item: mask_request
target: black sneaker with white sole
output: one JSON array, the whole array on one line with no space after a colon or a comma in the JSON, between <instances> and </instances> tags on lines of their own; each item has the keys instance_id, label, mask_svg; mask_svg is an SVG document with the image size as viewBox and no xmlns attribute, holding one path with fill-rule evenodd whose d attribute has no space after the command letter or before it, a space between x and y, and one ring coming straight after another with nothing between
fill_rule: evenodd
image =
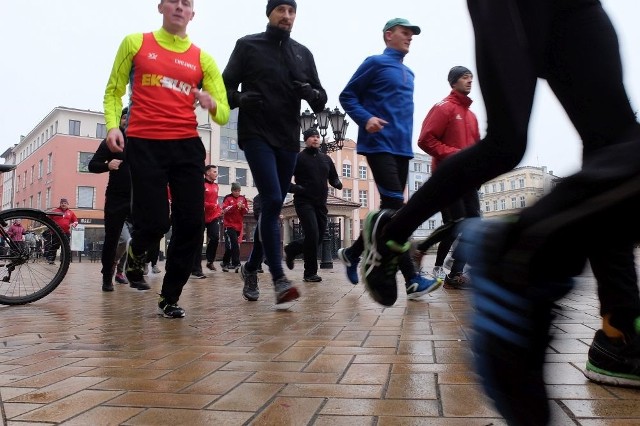
<instances>
[{"instance_id":1,"label":"black sneaker with white sole","mask_svg":"<svg viewBox=\"0 0 640 426\"><path fill-rule=\"evenodd\" d=\"M159 315L161 315L166 318L183 318L186 314L184 310L175 303L171 304L167 303L165 299L161 297L158 303L158 311Z\"/></svg>"}]
</instances>

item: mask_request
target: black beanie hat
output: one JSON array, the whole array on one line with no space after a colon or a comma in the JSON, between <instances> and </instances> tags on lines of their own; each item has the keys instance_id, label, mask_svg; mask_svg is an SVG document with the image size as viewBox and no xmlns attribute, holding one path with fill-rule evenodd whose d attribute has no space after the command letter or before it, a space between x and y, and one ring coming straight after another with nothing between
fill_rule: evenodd
<instances>
[{"instance_id":1,"label":"black beanie hat","mask_svg":"<svg viewBox=\"0 0 640 426\"><path fill-rule=\"evenodd\" d=\"M296 11L297 9L297 5L295 0L268 0L268 2L266 8L266 16L268 17L275 8L280 5L285 4L292 6Z\"/></svg>"},{"instance_id":2,"label":"black beanie hat","mask_svg":"<svg viewBox=\"0 0 640 426\"><path fill-rule=\"evenodd\" d=\"M318 130L315 128L309 128L303 132L303 141L306 141L309 137L314 136L318 136L320 135Z\"/></svg>"},{"instance_id":3,"label":"black beanie hat","mask_svg":"<svg viewBox=\"0 0 640 426\"><path fill-rule=\"evenodd\" d=\"M451 86L453 86L463 75L468 73L471 74L473 73L467 68L463 66L455 66L450 69L450 70L447 78L450 85Z\"/></svg>"}]
</instances>

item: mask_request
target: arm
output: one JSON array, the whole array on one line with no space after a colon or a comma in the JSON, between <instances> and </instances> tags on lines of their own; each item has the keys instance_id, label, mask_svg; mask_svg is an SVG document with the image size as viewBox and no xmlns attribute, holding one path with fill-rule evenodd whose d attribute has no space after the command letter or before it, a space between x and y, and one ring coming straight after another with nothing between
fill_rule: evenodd
<instances>
[{"instance_id":1,"label":"arm","mask_svg":"<svg viewBox=\"0 0 640 426\"><path fill-rule=\"evenodd\" d=\"M339 190L343 189L343 185L339 178L334 164L330 157L329 159L329 170L328 181L331 186Z\"/></svg>"},{"instance_id":2,"label":"arm","mask_svg":"<svg viewBox=\"0 0 640 426\"><path fill-rule=\"evenodd\" d=\"M121 43L118 49L107 84L104 97L104 103L105 119L107 131L107 144L110 150L117 152L122 152L124 145L124 137L118 126L122 107L122 97L125 93L129 80L133 58L140 48L142 44L143 37L141 33L127 36Z\"/></svg>"},{"instance_id":3,"label":"arm","mask_svg":"<svg viewBox=\"0 0 640 426\"><path fill-rule=\"evenodd\" d=\"M362 97L375 73L374 62L371 58L367 58L356 71L347 84L339 96L340 103L344 110L359 127L366 128L366 123L375 116L365 109L362 103Z\"/></svg>"},{"instance_id":4,"label":"arm","mask_svg":"<svg viewBox=\"0 0 640 426\"><path fill-rule=\"evenodd\" d=\"M92 173L103 173L109 171L109 167L108 163L113 157L113 155L106 145L106 139L100 143L98 148L94 154L88 165L88 170Z\"/></svg>"},{"instance_id":5,"label":"arm","mask_svg":"<svg viewBox=\"0 0 640 426\"><path fill-rule=\"evenodd\" d=\"M441 106L437 105L432 108L424 119L418 141L418 146L431 156L439 160L443 159L446 157L459 151L459 148L445 144L442 140L447 128L449 121L447 111Z\"/></svg>"},{"instance_id":6,"label":"arm","mask_svg":"<svg viewBox=\"0 0 640 426\"><path fill-rule=\"evenodd\" d=\"M201 64L204 74L202 85L204 92L212 98L213 104L208 110L213 121L220 125L224 125L228 122L230 113L230 107L227 98L226 90L222 76L216 63L210 55L201 50ZM209 107L202 99L198 98L202 106ZM202 96L201 92L199 95Z\"/></svg>"}]
</instances>

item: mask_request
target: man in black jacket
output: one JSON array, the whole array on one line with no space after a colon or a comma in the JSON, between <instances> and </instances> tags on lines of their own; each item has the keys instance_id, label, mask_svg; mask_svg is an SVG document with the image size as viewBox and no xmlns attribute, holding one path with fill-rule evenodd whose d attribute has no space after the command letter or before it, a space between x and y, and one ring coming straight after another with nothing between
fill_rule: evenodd
<instances>
[{"instance_id":1,"label":"man in black jacket","mask_svg":"<svg viewBox=\"0 0 640 426\"><path fill-rule=\"evenodd\" d=\"M318 129L310 128L303 133L306 148L298 154L298 158L294 172L295 184L291 184L289 192L294 193L294 204L299 220L304 232L304 238L293 241L284 248L286 265L289 269L293 269L295 256L304 253L304 270L303 281L308 282L319 282L323 279L317 275L318 266L317 257L317 251L318 245L325 231L327 223L327 201L328 187L327 182L336 189L341 190L342 184L338 177L334 164L331 158L319 150L321 141Z\"/></svg>"},{"instance_id":2,"label":"man in black jacket","mask_svg":"<svg viewBox=\"0 0 640 426\"><path fill-rule=\"evenodd\" d=\"M297 6L295 0L268 0L266 14L269 20L266 31L240 38L237 42L224 71L223 76L231 109L239 106L238 127L238 145L243 149L256 185L261 197L262 215L254 237L254 245L248 261L240 268L244 283L243 297L254 302L259 296L257 270L264 255L270 268L276 296L276 303L282 308L299 297L298 289L286 278L282 265L282 254L279 218L283 202L288 191L300 146L299 141L301 100L305 100L316 113L324 109L327 97L320 83L312 53L305 47L289 37L295 20Z\"/></svg>"},{"instance_id":3,"label":"man in black jacket","mask_svg":"<svg viewBox=\"0 0 640 426\"><path fill-rule=\"evenodd\" d=\"M90 172L95 173L109 172L109 178L105 195L104 219L105 237L101 256L103 281L102 291L113 291L114 287L112 281L116 260L116 251L122 230L126 220L130 218L130 207L131 187L129 166L124 160L124 154L110 151L104 139L100 144L89 163L88 168ZM123 133L127 118L128 108L125 107L122 111L120 122L120 128ZM141 290L146 290L150 287L145 283L143 287L137 286Z\"/></svg>"}]
</instances>

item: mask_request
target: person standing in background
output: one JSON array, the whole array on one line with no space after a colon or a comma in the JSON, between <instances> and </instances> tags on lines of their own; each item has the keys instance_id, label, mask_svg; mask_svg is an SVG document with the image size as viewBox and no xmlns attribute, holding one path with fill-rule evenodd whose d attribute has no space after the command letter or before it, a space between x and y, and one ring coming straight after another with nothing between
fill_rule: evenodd
<instances>
[{"instance_id":1,"label":"person standing in background","mask_svg":"<svg viewBox=\"0 0 640 426\"><path fill-rule=\"evenodd\" d=\"M52 210L52 212L61 213L57 215L51 215L50 217L61 229L69 241L71 240L71 229L76 227L78 224L78 220L74 212L69 207L69 203L67 198L61 198L60 202L58 207ZM45 237L45 257L48 261L52 265L55 261L57 251L60 247L60 242L51 235L44 235L49 231L45 231L42 236Z\"/></svg>"},{"instance_id":2,"label":"person standing in background","mask_svg":"<svg viewBox=\"0 0 640 426\"><path fill-rule=\"evenodd\" d=\"M240 268L239 245L242 239L244 216L248 211L248 203L246 198L240 194L241 188L240 183L234 182L231 185L231 193L225 196L222 203L223 221L225 241L225 251L222 263L222 271L227 272L231 269L236 269Z\"/></svg>"},{"instance_id":3,"label":"person standing in background","mask_svg":"<svg viewBox=\"0 0 640 426\"><path fill-rule=\"evenodd\" d=\"M108 147L114 152L124 151L131 170L133 231L128 251L126 276L134 287L144 281L144 268L147 250L159 241L172 226L172 236L167 255L166 270L158 303L158 313L166 318L183 318L186 311L177 304L191 272L193 261L204 227L204 193L202 182L206 153L198 132L195 108L199 106L207 111L214 122L224 126L228 121L230 112L223 79L214 59L191 42L187 34L187 26L194 17L193 2L189 0L161 0L156 9L162 16L162 27L155 32L131 34L125 37L119 47L105 91L104 104ZM116 122L128 84L130 99L126 147L123 135ZM167 184L172 192L171 219L167 197Z\"/></svg>"}]
</instances>

